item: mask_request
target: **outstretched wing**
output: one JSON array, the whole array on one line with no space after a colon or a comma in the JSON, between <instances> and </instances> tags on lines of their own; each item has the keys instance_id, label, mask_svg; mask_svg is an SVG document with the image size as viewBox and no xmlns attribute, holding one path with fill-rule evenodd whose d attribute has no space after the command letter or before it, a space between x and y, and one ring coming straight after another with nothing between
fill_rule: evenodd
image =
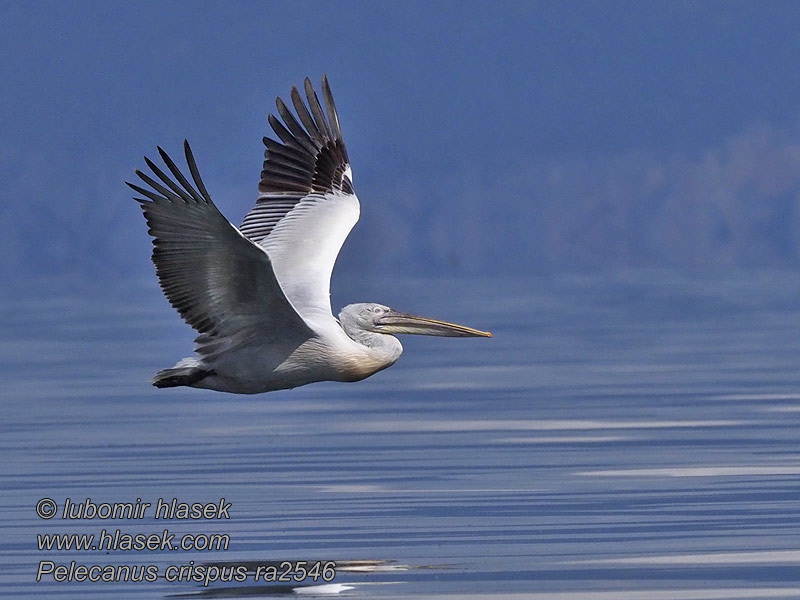
<instances>
[{"instance_id":1,"label":"outstretched wing","mask_svg":"<svg viewBox=\"0 0 800 600\"><path fill-rule=\"evenodd\" d=\"M291 333L307 337L312 333L287 299L276 278L268 256L265 251L243 236L219 211L212 201L201 179L189 145L185 142L185 155L196 190L161 147L157 149L173 177L171 178L145 156L145 160L157 180L138 170L136 174L151 190L129 183L130 187L145 198L134 198L141 204L154 244L152 257L162 289L170 302L188 324L202 334L217 338L232 337L242 333L287 338Z\"/></svg>"},{"instance_id":2,"label":"outstretched wing","mask_svg":"<svg viewBox=\"0 0 800 600\"><path fill-rule=\"evenodd\" d=\"M329 294L330 279L334 264L343 243L359 216L360 206L353 190L352 175L336 109L327 79L323 76L322 89L325 106L324 112L309 79L304 80L307 105L296 88L292 87L291 98L296 117L279 97L276 101L279 119L270 113L268 120L279 141L265 137L265 158L256 205L246 216L240 228L243 234L266 250L271 260L277 278L288 299L303 317L318 313L331 314Z\"/></svg>"}]
</instances>

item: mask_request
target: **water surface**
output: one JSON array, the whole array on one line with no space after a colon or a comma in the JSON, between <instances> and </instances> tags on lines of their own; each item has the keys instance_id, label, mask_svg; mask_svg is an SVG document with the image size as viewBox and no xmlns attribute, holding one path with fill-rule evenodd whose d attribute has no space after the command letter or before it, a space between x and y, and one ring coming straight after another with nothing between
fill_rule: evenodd
<instances>
[{"instance_id":1,"label":"water surface","mask_svg":"<svg viewBox=\"0 0 800 600\"><path fill-rule=\"evenodd\" d=\"M406 353L394 367L358 384L319 384L260 396L240 396L188 389L156 390L146 383L151 374L187 354L192 336L149 281L115 288L53 293L48 285L3 300L1 444L0 594L9 597L49 598L278 597L286 593L361 598L543 598L603 599L800 598L800 278L791 273L755 272L713 277L638 272L607 275L495 280L373 282L392 296L360 297L494 331L491 341L403 337ZM201 584L187 581L120 584L35 582L38 563L157 565L253 565L296 560L337 562L334 582ZM33 508L42 497L101 503L142 501L232 502L229 521L112 521L40 520ZM38 533L158 532L167 527L174 534L225 533L231 537L227 551L38 551Z\"/></svg>"}]
</instances>

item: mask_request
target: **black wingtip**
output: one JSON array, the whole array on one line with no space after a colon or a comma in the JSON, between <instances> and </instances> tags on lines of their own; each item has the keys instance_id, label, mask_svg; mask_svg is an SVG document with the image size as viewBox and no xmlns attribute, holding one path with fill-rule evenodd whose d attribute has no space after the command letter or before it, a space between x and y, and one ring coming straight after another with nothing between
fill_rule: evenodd
<instances>
[{"instance_id":1,"label":"black wingtip","mask_svg":"<svg viewBox=\"0 0 800 600\"><path fill-rule=\"evenodd\" d=\"M193 153L191 149L190 145L187 139L184 139L183 144L184 154L187 160L187 164L193 161L194 160Z\"/></svg>"},{"instance_id":2,"label":"black wingtip","mask_svg":"<svg viewBox=\"0 0 800 600\"><path fill-rule=\"evenodd\" d=\"M315 90L314 85L309 77L303 78L303 86L291 86L290 100L294 110L280 97L275 98L277 114L268 114L268 123L279 141L272 140L272 136L265 136L261 139L265 147L265 161L258 190L264 195L337 190L352 194L352 185L342 174L349 163L327 74L323 74L320 97ZM299 87L303 87L304 96Z\"/></svg>"},{"instance_id":3,"label":"black wingtip","mask_svg":"<svg viewBox=\"0 0 800 600\"><path fill-rule=\"evenodd\" d=\"M148 167L155 172L158 170L158 167L146 156L145 155L144 160ZM137 174L141 177L140 173L141 172L137 170ZM159 146L158 151L163 152Z\"/></svg>"},{"instance_id":4,"label":"black wingtip","mask_svg":"<svg viewBox=\"0 0 800 600\"><path fill-rule=\"evenodd\" d=\"M310 79L306 76L305 83L305 88L307 100L316 125L323 137L326 141L333 138L331 130L324 115L324 113Z\"/></svg>"},{"instance_id":5,"label":"black wingtip","mask_svg":"<svg viewBox=\"0 0 800 600\"><path fill-rule=\"evenodd\" d=\"M201 177L189 143L187 139L184 139L184 150L188 167L189 167L190 173L203 199L207 203L211 203L211 197Z\"/></svg>"},{"instance_id":6,"label":"black wingtip","mask_svg":"<svg viewBox=\"0 0 800 600\"><path fill-rule=\"evenodd\" d=\"M330 86L326 75L323 75L322 84L322 92L329 125L333 139L337 141L343 142L342 138L342 134L337 111Z\"/></svg>"},{"instance_id":7,"label":"black wingtip","mask_svg":"<svg viewBox=\"0 0 800 600\"><path fill-rule=\"evenodd\" d=\"M161 197L157 194L138 185L129 182L125 182L129 187L139 194L144 196L149 199L145 201L138 198L133 198L140 203L161 202L165 199ZM137 175L142 176L141 172L137 172Z\"/></svg>"},{"instance_id":8,"label":"black wingtip","mask_svg":"<svg viewBox=\"0 0 800 600\"><path fill-rule=\"evenodd\" d=\"M270 112L267 119L269 124L272 128L275 133L279 135L278 130L283 127L282 123L272 114Z\"/></svg>"},{"instance_id":9,"label":"black wingtip","mask_svg":"<svg viewBox=\"0 0 800 600\"><path fill-rule=\"evenodd\" d=\"M193 163L196 164L191 147L188 140L184 138L183 144L184 154L187 161L187 165L191 166Z\"/></svg>"}]
</instances>

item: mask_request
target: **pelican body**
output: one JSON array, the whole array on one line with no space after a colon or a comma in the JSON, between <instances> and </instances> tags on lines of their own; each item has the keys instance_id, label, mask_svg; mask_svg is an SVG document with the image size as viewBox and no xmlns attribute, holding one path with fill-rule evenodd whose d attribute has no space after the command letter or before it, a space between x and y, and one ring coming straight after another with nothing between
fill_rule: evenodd
<instances>
[{"instance_id":1,"label":"pelican body","mask_svg":"<svg viewBox=\"0 0 800 600\"><path fill-rule=\"evenodd\" d=\"M290 93L296 117L279 97L276 102L279 118L270 114L268 120L278 140L264 137L266 151L256 204L237 229L216 208L201 178L189 143L183 144L192 184L164 150L157 148L170 174L145 157L154 177L137 170L136 174L148 187L127 183L142 197L135 197L142 207L154 245L152 257L161 287L170 303L196 332L195 354L156 374L151 383L158 388L184 386L247 394L292 388L318 381L359 381L393 364L403 352L396 334L416 334L458 337L491 337L490 333L455 324L403 313L376 303L351 304L343 308L336 320L331 311L329 285L336 257L361 211L353 188L352 173L328 79L322 77L324 111L309 79L305 79L306 102L294 86Z\"/></svg>"}]
</instances>

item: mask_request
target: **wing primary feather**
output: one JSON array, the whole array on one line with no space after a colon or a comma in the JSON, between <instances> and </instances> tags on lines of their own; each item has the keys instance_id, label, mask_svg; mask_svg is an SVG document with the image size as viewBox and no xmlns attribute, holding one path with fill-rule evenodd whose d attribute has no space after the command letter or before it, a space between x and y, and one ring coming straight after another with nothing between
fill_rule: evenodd
<instances>
[{"instance_id":1,"label":"wing primary feather","mask_svg":"<svg viewBox=\"0 0 800 600\"><path fill-rule=\"evenodd\" d=\"M273 130L285 145L296 149L301 152L307 152L291 133L286 128L274 115L270 114L268 117L268 121Z\"/></svg>"},{"instance_id":2,"label":"wing primary feather","mask_svg":"<svg viewBox=\"0 0 800 600\"><path fill-rule=\"evenodd\" d=\"M177 194L170 189L166 188L162 185L141 171L136 170L136 175L155 190L163 195L163 197L171 201L191 201L191 198L185 192L182 194Z\"/></svg>"},{"instance_id":3,"label":"wing primary feather","mask_svg":"<svg viewBox=\"0 0 800 600\"><path fill-rule=\"evenodd\" d=\"M159 153L167 166L173 175L191 196L193 200L200 202L205 201L188 181L180 170L166 152L159 146L158 149Z\"/></svg>"},{"instance_id":4,"label":"wing primary feather","mask_svg":"<svg viewBox=\"0 0 800 600\"><path fill-rule=\"evenodd\" d=\"M309 78L305 78L305 91L310 109L318 128L325 139L327 141L331 139L331 133L325 118L315 91Z\"/></svg>"},{"instance_id":5,"label":"wing primary feather","mask_svg":"<svg viewBox=\"0 0 800 600\"><path fill-rule=\"evenodd\" d=\"M187 191L182 189L176 184L156 165L147 157L144 157L146 163L153 173L174 192L186 202L193 201L194 199ZM152 182L154 180L146 181L146 182L155 188Z\"/></svg>"},{"instance_id":6,"label":"wing primary feather","mask_svg":"<svg viewBox=\"0 0 800 600\"><path fill-rule=\"evenodd\" d=\"M129 187L138 193L142 194L148 198L153 201L163 201L166 199L151 191L129 182L125 182ZM135 197L135 200L141 203L148 203L148 200L140 199ZM168 196L167 200L171 200ZM175 197L179 200L181 198Z\"/></svg>"},{"instance_id":7,"label":"wing primary feather","mask_svg":"<svg viewBox=\"0 0 800 600\"><path fill-rule=\"evenodd\" d=\"M314 157L305 152L296 149L289 146L284 145L279 142L265 136L262 141L266 147L265 158L269 158L273 155L281 155L302 165L309 170L313 172L314 162Z\"/></svg>"},{"instance_id":8,"label":"wing primary feather","mask_svg":"<svg viewBox=\"0 0 800 600\"><path fill-rule=\"evenodd\" d=\"M332 132L332 136L334 140L338 141L342 140L342 135L337 112L328 80L326 75L323 75L322 86L323 97L326 107L328 119Z\"/></svg>"},{"instance_id":9,"label":"wing primary feather","mask_svg":"<svg viewBox=\"0 0 800 600\"><path fill-rule=\"evenodd\" d=\"M184 147L185 155L190 172L191 175L201 195L206 202L211 202L211 198L209 192L208 192L200 175L193 153L187 140L184 140Z\"/></svg>"},{"instance_id":10,"label":"wing primary feather","mask_svg":"<svg viewBox=\"0 0 800 600\"><path fill-rule=\"evenodd\" d=\"M307 188L309 184L307 176L297 174L288 170L277 167L277 165L272 165L270 169L266 174L266 178L274 178L277 180L281 180L285 179L289 182L293 182L303 186Z\"/></svg>"},{"instance_id":11,"label":"wing primary feather","mask_svg":"<svg viewBox=\"0 0 800 600\"><path fill-rule=\"evenodd\" d=\"M291 92L291 97L293 105L301 121L306 129L315 140L322 146L325 141L316 124L307 109L297 88L293 85Z\"/></svg>"},{"instance_id":12,"label":"wing primary feather","mask_svg":"<svg viewBox=\"0 0 800 600\"><path fill-rule=\"evenodd\" d=\"M306 171L300 167L284 163L285 162L273 159L272 164L268 173L284 175L294 177L307 183L308 177Z\"/></svg>"},{"instance_id":13,"label":"wing primary feather","mask_svg":"<svg viewBox=\"0 0 800 600\"><path fill-rule=\"evenodd\" d=\"M307 132L303 129L289 110L281 98L277 97L276 100L277 109L280 116L289 130L295 137L310 153L314 154L318 151L320 146L314 142Z\"/></svg>"},{"instance_id":14,"label":"wing primary feather","mask_svg":"<svg viewBox=\"0 0 800 600\"><path fill-rule=\"evenodd\" d=\"M313 163L303 162L305 161L299 161L283 153L271 152L269 158L270 161L275 165L293 169L304 176L307 176L308 171L313 168Z\"/></svg>"}]
</instances>

